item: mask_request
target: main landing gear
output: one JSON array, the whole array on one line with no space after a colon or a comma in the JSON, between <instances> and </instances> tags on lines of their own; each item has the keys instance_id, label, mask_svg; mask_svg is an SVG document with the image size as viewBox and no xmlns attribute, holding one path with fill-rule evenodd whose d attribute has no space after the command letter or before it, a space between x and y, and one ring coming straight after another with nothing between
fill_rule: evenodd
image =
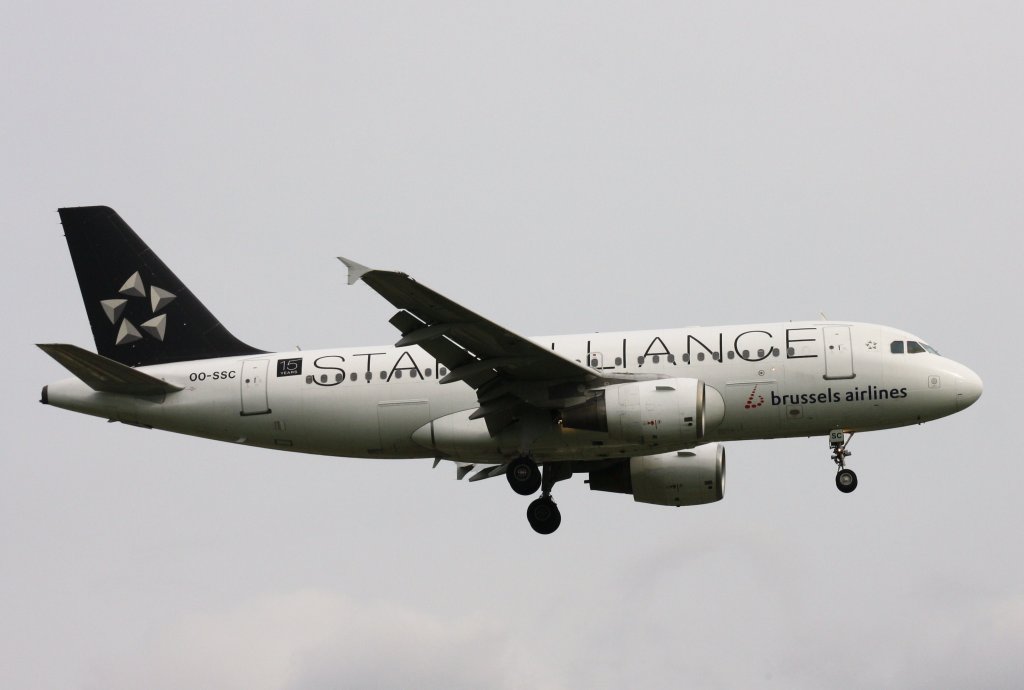
<instances>
[{"instance_id":1,"label":"main landing gear","mask_svg":"<svg viewBox=\"0 0 1024 690\"><path fill-rule=\"evenodd\" d=\"M832 459L837 464L836 486L842 493L849 493L857 489L858 479L854 471L845 467L845 458L853 454L846 449L854 434L852 431L847 438L844 430L837 429L830 432L830 446L833 450Z\"/></svg>"},{"instance_id":2,"label":"main landing gear","mask_svg":"<svg viewBox=\"0 0 1024 690\"><path fill-rule=\"evenodd\" d=\"M505 472L510 485L519 495L529 495L536 492L538 488L542 489L542 495L530 503L527 512L527 518L532 528L539 534L551 534L559 527L561 520L560 511L551 496L551 490L556 482L571 476L572 472L567 463L554 463L545 465L542 471L530 457L519 457L510 462Z\"/></svg>"},{"instance_id":3,"label":"main landing gear","mask_svg":"<svg viewBox=\"0 0 1024 690\"><path fill-rule=\"evenodd\" d=\"M541 470L530 457L520 456L511 461L506 470L506 477L512 489L520 495L530 495L534 493L541 487L542 479Z\"/></svg>"},{"instance_id":4,"label":"main landing gear","mask_svg":"<svg viewBox=\"0 0 1024 690\"><path fill-rule=\"evenodd\" d=\"M532 501L527 510L527 518L532 528L539 534L551 534L559 527L561 520L560 512L557 506L549 495L544 495Z\"/></svg>"}]
</instances>

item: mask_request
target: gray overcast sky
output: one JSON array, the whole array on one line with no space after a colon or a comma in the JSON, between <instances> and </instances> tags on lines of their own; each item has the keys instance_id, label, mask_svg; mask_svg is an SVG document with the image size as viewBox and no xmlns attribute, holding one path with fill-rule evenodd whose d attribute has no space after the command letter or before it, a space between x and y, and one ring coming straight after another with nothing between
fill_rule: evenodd
<instances>
[{"instance_id":1,"label":"gray overcast sky","mask_svg":"<svg viewBox=\"0 0 1024 690\"><path fill-rule=\"evenodd\" d=\"M7 3L0 29L3 227L10 244L3 257L6 446L0 466L0 687L128 688L541 687L1016 688L1024 684L1024 566L1019 429L1024 138L1024 5L1018 2L886 2L845 3L399 3ZM113 425L37 404L40 386L65 374L32 343L57 341L94 347L55 208L83 204L113 205L234 333L259 347L282 349L394 342L389 305L364 286L347 287L337 253L374 266L400 269L516 332L540 334L813 318L816 314L902 326L980 373L986 393L971 410L928 425L859 436L851 447L861 488L840 496L823 438L731 443L727 499L711 506L669 510L587 490L578 477L557 487L563 527L547 539L528 529L524 502L501 481L456 483L452 467L430 470L430 461L378 462L282 454Z\"/></svg>"}]
</instances>

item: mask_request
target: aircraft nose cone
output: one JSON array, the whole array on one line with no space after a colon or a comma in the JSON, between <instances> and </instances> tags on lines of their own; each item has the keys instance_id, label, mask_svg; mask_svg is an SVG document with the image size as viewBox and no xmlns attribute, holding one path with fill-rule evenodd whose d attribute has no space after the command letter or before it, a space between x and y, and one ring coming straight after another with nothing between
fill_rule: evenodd
<instances>
[{"instance_id":1,"label":"aircraft nose cone","mask_svg":"<svg viewBox=\"0 0 1024 690\"><path fill-rule=\"evenodd\" d=\"M979 399L983 390L983 383L979 376L971 370L965 368L964 372L957 376L956 387L956 404L958 411L967 408Z\"/></svg>"}]
</instances>

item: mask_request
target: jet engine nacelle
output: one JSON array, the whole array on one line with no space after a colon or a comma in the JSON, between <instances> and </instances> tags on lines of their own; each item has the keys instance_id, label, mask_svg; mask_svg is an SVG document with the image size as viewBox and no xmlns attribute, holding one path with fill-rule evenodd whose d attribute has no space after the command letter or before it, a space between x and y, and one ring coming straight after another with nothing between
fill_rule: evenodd
<instances>
[{"instance_id":1,"label":"jet engine nacelle","mask_svg":"<svg viewBox=\"0 0 1024 690\"><path fill-rule=\"evenodd\" d=\"M634 457L603 469L591 472L589 482L591 490L597 490L632 494L636 502L673 506L696 505L718 501L724 497L725 474L725 449L720 443L710 443L686 451Z\"/></svg>"},{"instance_id":2,"label":"jet engine nacelle","mask_svg":"<svg viewBox=\"0 0 1024 690\"><path fill-rule=\"evenodd\" d=\"M561 421L563 427L608 433L611 438L621 442L653 448L666 446L676 448L696 445L705 435L721 423L725 410L724 400L719 392L698 379L684 378L673 378L617 384L599 390L596 396L582 404L562 410Z\"/></svg>"}]
</instances>

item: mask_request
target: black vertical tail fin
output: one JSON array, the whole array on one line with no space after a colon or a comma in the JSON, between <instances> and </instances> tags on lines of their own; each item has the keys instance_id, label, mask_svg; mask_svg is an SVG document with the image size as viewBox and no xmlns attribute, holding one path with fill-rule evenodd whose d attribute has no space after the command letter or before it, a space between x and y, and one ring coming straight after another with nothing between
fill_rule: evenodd
<instances>
[{"instance_id":1,"label":"black vertical tail fin","mask_svg":"<svg viewBox=\"0 0 1024 690\"><path fill-rule=\"evenodd\" d=\"M101 206L58 209L98 352L103 356L129 366L134 366L262 353L240 341L226 329L122 219L113 209Z\"/></svg>"}]
</instances>

